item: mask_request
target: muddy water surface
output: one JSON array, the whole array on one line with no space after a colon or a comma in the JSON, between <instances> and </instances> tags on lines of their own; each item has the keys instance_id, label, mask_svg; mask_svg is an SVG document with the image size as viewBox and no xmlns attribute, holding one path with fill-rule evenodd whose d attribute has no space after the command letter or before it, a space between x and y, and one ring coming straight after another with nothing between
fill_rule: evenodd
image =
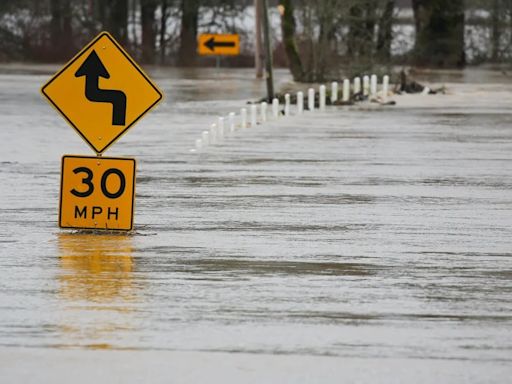
<instances>
[{"instance_id":1,"label":"muddy water surface","mask_svg":"<svg viewBox=\"0 0 512 384\"><path fill-rule=\"evenodd\" d=\"M194 75L159 70L153 76L168 96L161 106L123 137L107 154L138 158L135 234L129 235L96 235L71 233L57 228L60 157L64 154L92 154L89 148L37 93L50 74L0 74L0 272L0 351L8 383L37 369L42 378L60 380L58 373L75 372L77 360L103 373L130 360L134 376L145 373L134 368L170 355L191 382L202 374L195 364L202 360L207 373L221 375L234 369L215 362L232 361L238 374L222 378L228 382L265 373L269 382L283 374L305 383L302 369L315 378L336 382L340 377L365 382L389 382L390 377L428 383L449 377L451 382L507 382L512 362L512 115L507 107L512 88L502 84L481 89L476 86L452 86L453 94L413 101L399 98L397 108L379 109L372 106L329 110L325 113L291 118L234 134L222 143L199 154L189 152L196 137L214 121L217 114L240 110L248 98L261 95L263 84L253 81L250 70ZM464 91L488 92L484 104ZM492 100L492 87L503 97Z\"/></svg>"}]
</instances>

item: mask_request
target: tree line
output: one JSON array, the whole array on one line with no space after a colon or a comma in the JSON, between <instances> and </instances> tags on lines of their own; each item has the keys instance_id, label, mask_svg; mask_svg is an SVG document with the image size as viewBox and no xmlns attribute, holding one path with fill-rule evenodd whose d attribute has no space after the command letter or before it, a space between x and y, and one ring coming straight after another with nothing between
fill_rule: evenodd
<instances>
[{"instance_id":1,"label":"tree line","mask_svg":"<svg viewBox=\"0 0 512 384\"><path fill-rule=\"evenodd\" d=\"M337 78L336 69L351 67L356 74L376 67L394 64L409 64L418 66L448 68L462 68L469 62L478 63L485 61L500 62L510 60L509 52L512 41L512 0L321 0L313 2L308 0L279 0L282 7L282 34L291 72L296 80L309 81L325 80L329 77ZM406 39L412 40L412 46L404 52L393 46L407 30L408 23L414 30ZM408 15L405 11L410 10L410 20Z\"/></svg>"},{"instance_id":2,"label":"tree line","mask_svg":"<svg viewBox=\"0 0 512 384\"><path fill-rule=\"evenodd\" d=\"M289 65L294 78L301 81L316 81L336 76L339 68L349 66L356 71L376 66L403 63L435 67L461 67L470 62L492 61L497 62L507 60L512 37L512 0L269 0L271 14L281 19L279 25L274 21L272 31L275 62ZM143 63L185 66L203 64L196 55L197 35L202 32L240 33L245 41L245 59L232 64L250 64L254 50L254 6L260 4L262 0L1 0L0 5L0 60L23 60L41 62L60 62L68 59L101 30L107 30L133 55ZM414 29L411 35L401 40L412 40L412 48L401 51L394 46L407 29L407 25ZM468 61L468 49L472 55Z\"/></svg>"},{"instance_id":3,"label":"tree line","mask_svg":"<svg viewBox=\"0 0 512 384\"><path fill-rule=\"evenodd\" d=\"M80 48L100 31L107 30L129 51L144 63L153 64L157 63L164 64L169 61L173 64L185 66L195 64L196 39L199 28L224 28L226 17L241 14L251 1L240 0L1 0L0 5L0 60L28 60L46 62L58 62L68 59ZM200 12L206 10L211 14L211 20L200 26Z\"/></svg>"}]
</instances>

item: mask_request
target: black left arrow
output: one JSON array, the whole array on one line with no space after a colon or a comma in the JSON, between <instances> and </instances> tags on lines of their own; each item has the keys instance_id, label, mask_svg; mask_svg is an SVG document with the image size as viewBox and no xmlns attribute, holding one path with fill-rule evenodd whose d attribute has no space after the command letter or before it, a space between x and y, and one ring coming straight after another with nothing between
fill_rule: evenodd
<instances>
[{"instance_id":1,"label":"black left arrow","mask_svg":"<svg viewBox=\"0 0 512 384\"><path fill-rule=\"evenodd\" d=\"M216 50L214 49L217 47L235 47L235 42L223 42L215 41L215 38L213 37L209 38L204 44L207 48L209 48L212 52Z\"/></svg>"},{"instance_id":2,"label":"black left arrow","mask_svg":"<svg viewBox=\"0 0 512 384\"><path fill-rule=\"evenodd\" d=\"M105 90L99 88L99 78L102 77L108 79L110 76L94 49L76 72L75 77L86 76L85 95L89 101L96 102L111 103L113 106L112 125L124 126L126 117L126 96L124 92L117 90Z\"/></svg>"}]
</instances>

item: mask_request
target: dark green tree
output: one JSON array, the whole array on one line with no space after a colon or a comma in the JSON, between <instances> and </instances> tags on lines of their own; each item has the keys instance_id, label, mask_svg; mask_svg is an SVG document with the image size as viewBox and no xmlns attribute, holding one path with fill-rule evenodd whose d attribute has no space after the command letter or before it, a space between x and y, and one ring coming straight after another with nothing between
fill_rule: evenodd
<instances>
[{"instance_id":1,"label":"dark green tree","mask_svg":"<svg viewBox=\"0 0 512 384\"><path fill-rule=\"evenodd\" d=\"M448 67L461 67L465 65L464 39L464 27L465 23L464 6L464 0L412 0L415 21L416 35L414 54L414 63L421 66Z\"/></svg>"}]
</instances>

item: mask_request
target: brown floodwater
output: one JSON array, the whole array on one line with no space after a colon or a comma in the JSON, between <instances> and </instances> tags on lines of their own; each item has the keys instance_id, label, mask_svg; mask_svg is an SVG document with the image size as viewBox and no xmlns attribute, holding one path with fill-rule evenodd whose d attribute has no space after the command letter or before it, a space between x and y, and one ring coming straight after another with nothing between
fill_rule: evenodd
<instances>
[{"instance_id":1,"label":"brown floodwater","mask_svg":"<svg viewBox=\"0 0 512 384\"><path fill-rule=\"evenodd\" d=\"M294 116L234 133L219 144L197 153L190 152L196 138L220 115L239 111L248 100L261 97L265 84L252 78L252 70L155 70L151 72L167 98L106 153L138 159L135 230L132 234L91 234L60 230L57 225L61 156L65 154L93 155L87 145L40 96L39 88L49 77L51 67L18 74L5 68L0 76L0 273L0 365L2 382L45 381L49 382L134 381L167 382L171 370L177 382L339 382L342 378L350 382L508 382L511 372L512 349L512 83L500 73L462 74L462 81L429 75L428 82L448 85L448 95L395 97L397 107L380 107L368 104ZM278 86L290 86L288 73L277 71Z\"/></svg>"}]
</instances>

